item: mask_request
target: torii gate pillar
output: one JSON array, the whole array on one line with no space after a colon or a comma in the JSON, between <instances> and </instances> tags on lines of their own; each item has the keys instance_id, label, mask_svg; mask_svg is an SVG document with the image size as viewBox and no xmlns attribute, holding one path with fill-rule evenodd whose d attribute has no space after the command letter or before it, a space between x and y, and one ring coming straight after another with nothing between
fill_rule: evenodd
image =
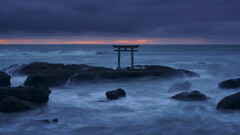
<instances>
[{"instance_id":1,"label":"torii gate pillar","mask_svg":"<svg viewBox=\"0 0 240 135\"><path fill-rule=\"evenodd\" d=\"M137 50L134 50L140 46L138 45L113 45L114 48L118 48L115 50L113 50L118 52L118 65L117 69L121 69L121 65L120 67L121 61L121 51L130 51L131 53L131 68L134 69L134 52L137 52Z\"/></svg>"}]
</instances>

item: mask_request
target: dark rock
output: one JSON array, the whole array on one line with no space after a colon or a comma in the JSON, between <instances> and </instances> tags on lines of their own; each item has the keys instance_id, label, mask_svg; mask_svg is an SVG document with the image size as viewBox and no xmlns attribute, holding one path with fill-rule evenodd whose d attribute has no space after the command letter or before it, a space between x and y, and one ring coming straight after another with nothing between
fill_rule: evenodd
<instances>
[{"instance_id":1,"label":"dark rock","mask_svg":"<svg viewBox=\"0 0 240 135\"><path fill-rule=\"evenodd\" d=\"M98 72L88 72L80 73L73 77L72 81L90 80L99 79L117 79L128 78L126 79L133 78L137 78L142 77L153 76L163 78L186 77L199 77L199 75L197 73L185 70L179 69L175 69L170 67L162 66L141 66L137 65L135 70L128 68L125 70L98 70Z\"/></svg>"},{"instance_id":2,"label":"dark rock","mask_svg":"<svg viewBox=\"0 0 240 135\"><path fill-rule=\"evenodd\" d=\"M48 101L49 97L49 95L51 92L48 88L38 87L3 87L5 88L0 88L0 101L5 98L11 96L13 96L19 99L28 101L38 103L44 103Z\"/></svg>"},{"instance_id":3,"label":"dark rock","mask_svg":"<svg viewBox=\"0 0 240 135\"><path fill-rule=\"evenodd\" d=\"M30 74L40 73L49 72L47 73L58 71L60 71L65 68L64 64L51 64L44 62L35 62L31 63L22 67L19 71L19 74L29 75Z\"/></svg>"},{"instance_id":4,"label":"dark rock","mask_svg":"<svg viewBox=\"0 0 240 135\"><path fill-rule=\"evenodd\" d=\"M44 123L49 124L51 122L47 119L43 120L41 120L39 121Z\"/></svg>"},{"instance_id":5,"label":"dark rock","mask_svg":"<svg viewBox=\"0 0 240 135\"><path fill-rule=\"evenodd\" d=\"M10 82L11 76L1 71L0 72L0 87L5 87L10 86L11 83Z\"/></svg>"},{"instance_id":6,"label":"dark rock","mask_svg":"<svg viewBox=\"0 0 240 135\"><path fill-rule=\"evenodd\" d=\"M28 75L28 76L25 82L24 83L25 86L50 86L48 87L63 85L74 75L78 73L82 75L83 74L87 81L93 71L94 72L96 73L93 75L96 75L97 72L99 72L107 70L113 70L111 69L102 67L98 67L90 66L82 64L76 65L78 64L71 64L67 65L61 64L52 64L44 62L35 62L28 65L23 66L19 71L19 74ZM90 79L95 79L95 77L93 78ZM87 75L85 74L88 73Z\"/></svg>"},{"instance_id":7,"label":"dark rock","mask_svg":"<svg viewBox=\"0 0 240 135\"><path fill-rule=\"evenodd\" d=\"M235 78L237 79L232 79L224 81L220 83L219 84L219 88L232 89L240 88L240 78Z\"/></svg>"},{"instance_id":8,"label":"dark rock","mask_svg":"<svg viewBox=\"0 0 240 135\"><path fill-rule=\"evenodd\" d=\"M55 86L64 85L68 80L76 82L81 81L101 79L123 79L144 77L149 76L153 76L162 78L167 79L165 78L182 77L180 78L189 77L200 77L197 73L186 70L180 69L175 69L170 67L157 65L149 65L145 66L139 65L135 66L135 69L127 68L124 70L114 70L110 68L89 66L82 64L72 64L68 65L60 64L52 64L44 62L35 62L30 64L22 66L22 68L18 70L18 74L29 75L23 85L30 86L51 86L49 87Z\"/></svg>"},{"instance_id":9,"label":"dark rock","mask_svg":"<svg viewBox=\"0 0 240 135\"><path fill-rule=\"evenodd\" d=\"M57 123L58 121L58 119L53 119L52 122Z\"/></svg>"},{"instance_id":10,"label":"dark rock","mask_svg":"<svg viewBox=\"0 0 240 135\"><path fill-rule=\"evenodd\" d=\"M186 101L194 101L207 100L207 96L203 94L198 91L193 91L191 92L183 92L171 97L172 98L177 100Z\"/></svg>"},{"instance_id":11,"label":"dark rock","mask_svg":"<svg viewBox=\"0 0 240 135\"><path fill-rule=\"evenodd\" d=\"M84 64L69 64L65 65L60 63L55 64L43 62L34 62L32 63L31 63L22 67L18 72L19 72L19 74L27 75L34 74L47 74L52 73L57 74L55 73L63 72L65 75L68 74L68 76L74 74L78 72L93 71L98 71L107 69L109 70L108 68L100 67L89 66Z\"/></svg>"},{"instance_id":12,"label":"dark rock","mask_svg":"<svg viewBox=\"0 0 240 135\"><path fill-rule=\"evenodd\" d=\"M51 92L49 89L50 88L44 87L34 87L32 90L32 97L31 101L37 103L43 103L48 102L49 98L49 96Z\"/></svg>"},{"instance_id":13,"label":"dark rock","mask_svg":"<svg viewBox=\"0 0 240 135\"><path fill-rule=\"evenodd\" d=\"M123 89L119 88L117 90L107 91L106 94L107 99L115 100L121 97L126 97L126 93Z\"/></svg>"},{"instance_id":14,"label":"dark rock","mask_svg":"<svg viewBox=\"0 0 240 135\"><path fill-rule=\"evenodd\" d=\"M32 109L32 104L29 102L22 100L20 100L13 96L9 96L1 100L0 105L0 111L3 112L14 112L30 109Z\"/></svg>"},{"instance_id":15,"label":"dark rock","mask_svg":"<svg viewBox=\"0 0 240 135\"><path fill-rule=\"evenodd\" d=\"M48 88L42 87L24 87L20 86L18 87L4 87L0 88L0 111L5 112L15 112L28 109L32 109L34 104L32 103L46 103L49 99L49 95L51 92Z\"/></svg>"},{"instance_id":16,"label":"dark rock","mask_svg":"<svg viewBox=\"0 0 240 135\"><path fill-rule=\"evenodd\" d=\"M34 74L30 74L27 78L24 83L25 86L44 86L49 87L63 85L67 82L70 77L70 74L63 72L60 71L60 72L43 73L41 74L42 73Z\"/></svg>"},{"instance_id":17,"label":"dark rock","mask_svg":"<svg viewBox=\"0 0 240 135\"><path fill-rule=\"evenodd\" d=\"M235 110L240 110L240 92L237 93L229 96L228 96L224 98L218 103L216 108L218 109L222 109Z\"/></svg>"},{"instance_id":18,"label":"dark rock","mask_svg":"<svg viewBox=\"0 0 240 135\"><path fill-rule=\"evenodd\" d=\"M185 81L185 82L175 84L171 86L168 90L169 92L174 91L187 91L191 89L191 83L189 81Z\"/></svg>"}]
</instances>

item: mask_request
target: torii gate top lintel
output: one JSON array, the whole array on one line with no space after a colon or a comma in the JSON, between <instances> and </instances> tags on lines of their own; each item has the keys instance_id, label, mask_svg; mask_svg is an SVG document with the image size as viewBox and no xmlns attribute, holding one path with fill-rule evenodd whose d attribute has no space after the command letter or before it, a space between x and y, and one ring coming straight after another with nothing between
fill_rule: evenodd
<instances>
[{"instance_id":1,"label":"torii gate top lintel","mask_svg":"<svg viewBox=\"0 0 240 135\"><path fill-rule=\"evenodd\" d=\"M121 69L120 64L120 52L123 51L130 51L131 53L131 66L133 70L134 66L134 52L137 52L137 50L134 50L140 46L138 45L113 45L114 48L117 48L117 50L113 50L118 52L118 65L117 69Z\"/></svg>"},{"instance_id":2,"label":"torii gate top lintel","mask_svg":"<svg viewBox=\"0 0 240 135\"><path fill-rule=\"evenodd\" d=\"M138 48L140 46L138 45L113 45L113 47L118 48L118 47L123 48Z\"/></svg>"}]
</instances>

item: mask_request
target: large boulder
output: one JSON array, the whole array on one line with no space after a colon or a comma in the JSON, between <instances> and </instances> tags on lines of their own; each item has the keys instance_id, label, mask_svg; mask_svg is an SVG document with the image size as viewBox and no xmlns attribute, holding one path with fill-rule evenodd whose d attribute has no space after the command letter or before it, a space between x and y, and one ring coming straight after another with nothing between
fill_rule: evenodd
<instances>
[{"instance_id":1,"label":"large boulder","mask_svg":"<svg viewBox=\"0 0 240 135\"><path fill-rule=\"evenodd\" d=\"M28 109L32 109L34 105L34 103L44 103L48 102L49 98L49 94L52 92L46 87L24 87L20 86L18 87L4 87L0 88L0 111L3 112L15 112Z\"/></svg>"},{"instance_id":2,"label":"large boulder","mask_svg":"<svg viewBox=\"0 0 240 135\"><path fill-rule=\"evenodd\" d=\"M41 103L48 102L49 98L49 96L51 92L49 89L50 88L44 87L34 87L32 90L32 96L30 101L34 102L35 103Z\"/></svg>"},{"instance_id":3,"label":"large boulder","mask_svg":"<svg viewBox=\"0 0 240 135\"><path fill-rule=\"evenodd\" d=\"M49 98L49 96L51 92L48 87L23 87L19 86L21 87L14 87L0 88L0 101L7 97L12 96L13 96L19 99L28 101L38 103L43 103L48 102Z\"/></svg>"},{"instance_id":4,"label":"large boulder","mask_svg":"<svg viewBox=\"0 0 240 135\"><path fill-rule=\"evenodd\" d=\"M228 96L224 98L218 103L216 108L219 109L223 109L236 110L240 110L240 92L237 93L229 96Z\"/></svg>"},{"instance_id":5,"label":"large boulder","mask_svg":"<svg viewBox=\"0 0 240 135\"><path fill-rule=\"evenodd\" d=\"M0 105L0 111L3 112L7 112L7 113L11 112L15 112L29 109L32 109L32 105L31 103L27 101L21 100L13 96L9 96L1 100Z\"/></svg>"},{"instance_id":6,"label":"large boulder","mask_svg":"<svg viewBox=\"0 0 240 135\"><path fill-rule=\"evenodd\" d=\"M0 72L0 87L3 87L10 86L11 83L10 82L11 76L1 71Z\"/></svg>"},{"instance_id":7,"label":"large boulder","mask_svg":"<svg viewBox=\"0 0 240 135\"><path fill-rule=\"evenodd\" d=\"M107 91L105 95L106 95L107 99L114 100L118 99L122 97L126 97L126 93L123 89L119 88L117 90Z\"/></svg>"},{"instance_id":8,"label":"large boulder","mask_svg":"<svg viewBox=\"0 0 240 135\"><path fill-rule=\"evenodd\" d=\"M187 91L191 89L191 83L189 81L185 81L185 82L178 83L171 86L168 90L169 92L176 91Z\"/></svg>"},{"instance_id":9,"label":"large boulder","mask_svg":"<svg viewBox=\"0 0 240 135\"><path fill-rule=\"evenodd\" d=\"M40 73L30 74L27 78L24 83L25 86L42 86L51 87L56 86L63 85L67 82L70 77L70 74L69 74L65 72L58 72L54 71L56 72L46 73Z\"/></svg>"},{"instance_id":10,"label":"large boulder","mask_svg":"<svg viewBox=\"0 0 240 135\"><path fill-rule=\"evenodd\" d=\"M219 88L231 89L235 89L240 88L240 78L235 78L237 79L231 79L224 81L220 83L219 84Z\"/></svg>"},{"instance_id":11,"label":"large boulder","mask_svg":"<svg viewBox=\"0 0 240 135\"><path fill-rule=\"evenodd\" d=\"M62 71L60 70L64 69L65 65L63 64L52 64L45 62L34 62L27 65L25 65L20 69L18 70L19 74L27 75L31 74L40 73L44 73L48 72L49 73L57 71Z\"/></svg>"},{"instance_id":12,"label":"large boulder","mask_svg":"<svg viewBox=\"0 0 240 135\"><path fill-rule=\"evenodd\" d=\"M196 101L207 100L207 96L198 91L194 91L190 92L183 92L171 97L172 98L177 100L186 101Z\"/></svg>"}]
</instances>

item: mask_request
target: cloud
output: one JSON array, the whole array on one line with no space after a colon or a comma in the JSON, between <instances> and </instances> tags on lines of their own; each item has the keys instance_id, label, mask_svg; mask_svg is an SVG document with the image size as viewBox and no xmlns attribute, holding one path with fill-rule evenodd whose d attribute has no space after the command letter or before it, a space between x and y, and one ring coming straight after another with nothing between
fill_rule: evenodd
<instances>
[{"instance_id":1,"label":"cloud","mask_svg":"<svg viewBox=\"0 0 240 135\"><path fill-rule=\"evenodd\" d=\"M213 39L223 38L232 39L239 39L240 35L240 1L234 0L193 0L169 0L165 1L161 0L122 0L118 1L108 0L20 0L9 0L5 1L0 1L0 38L12 38L31 37L35 38L40 37L69 36L82 37L86 36L91 37L108 37L157 38L200 38L198 37Z\"/></svg>"}]
</instances>

